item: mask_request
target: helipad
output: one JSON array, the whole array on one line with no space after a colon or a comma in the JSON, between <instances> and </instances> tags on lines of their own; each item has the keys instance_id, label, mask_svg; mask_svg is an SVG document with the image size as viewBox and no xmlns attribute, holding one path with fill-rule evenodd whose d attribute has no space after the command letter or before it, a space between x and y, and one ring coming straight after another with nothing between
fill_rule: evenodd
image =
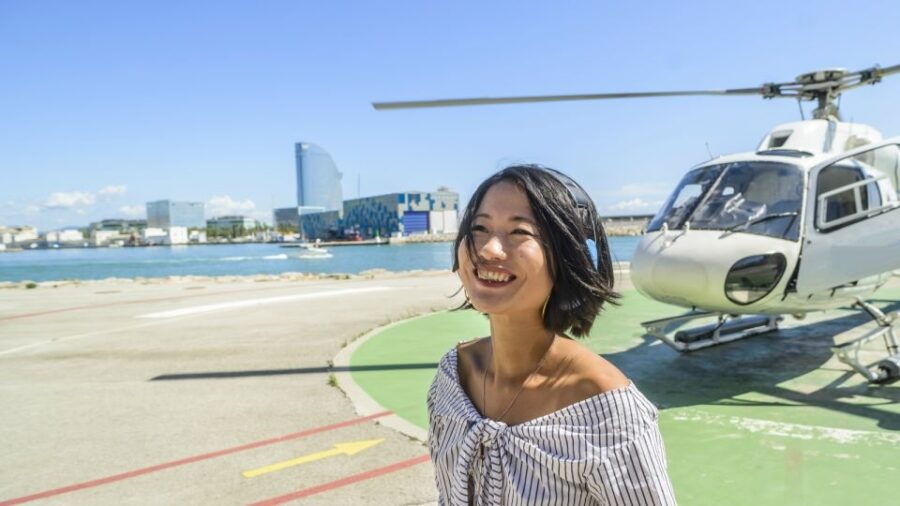
<instances>
[{"instance_id":1,"label":"helipad","mask_svg":"<svg viewBox=\"0 0 900 506\"><path fill-rule=\"evenodd\" d=\"M833 357L830 346L848 339L873 325L856 311L837 311L797 321L788 317L778 332L683 355L644 335L639 322L678 313L678 309L648 300L633 290L628 290L620 307L611 308L600 318L586 344L618 365L658 407L671 475L679 502L687 505L876 504L890 501L900 462L900 385L873 386ZM374 333L357 347L350 360L352 380L370 397L368 410L381 406L408 422L408 434L421 437L427 425L425 395L440 356L459 341L489 334L486 318L472 311L441 312L403 322ZM900 283L895 282L878 292L877 306L892 310L900 309Z\"/></svg>"}]
</instances>

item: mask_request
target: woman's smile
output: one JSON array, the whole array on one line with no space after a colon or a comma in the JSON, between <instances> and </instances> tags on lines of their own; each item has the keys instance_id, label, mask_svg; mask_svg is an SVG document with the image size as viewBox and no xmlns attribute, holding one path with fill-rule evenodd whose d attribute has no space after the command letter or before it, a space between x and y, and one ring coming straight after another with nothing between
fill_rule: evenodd
<instances>
[{"instance_id":1,"label":"woman's smile","mask_svg":"<svg viewBox=\"0 0 900 506\"><path fill-rule=\"evenodd\" d=\"M493 288L503 287L512 283L517 278L514 274L502 269L493 269L486 267L482 267L473 269L475 277L480 284L486 287Z\"/></svg>"}]
</instances>

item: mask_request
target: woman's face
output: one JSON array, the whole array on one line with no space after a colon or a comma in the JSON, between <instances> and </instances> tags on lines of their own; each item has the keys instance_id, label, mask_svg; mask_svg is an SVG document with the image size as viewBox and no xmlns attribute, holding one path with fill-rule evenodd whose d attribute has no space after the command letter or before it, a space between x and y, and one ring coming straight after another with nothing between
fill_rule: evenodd
<instances>
[{"instance_id":1,"label":"woman's face","mask_svg":"<svg viewBox=\"0 0 900 506\"><path fill-rule=\"evenodd\" d=\"M473 306L479 311L490 314L506 314L540 312L553 286L547 257L540 241L538 229L526 195L518 186L511 182L501 181L488 189L472 221L474 248L478 258L472 258L465 244L466 240L461 241L457 253L459 264L458 274Z\"/></svg>"}]
</instances>

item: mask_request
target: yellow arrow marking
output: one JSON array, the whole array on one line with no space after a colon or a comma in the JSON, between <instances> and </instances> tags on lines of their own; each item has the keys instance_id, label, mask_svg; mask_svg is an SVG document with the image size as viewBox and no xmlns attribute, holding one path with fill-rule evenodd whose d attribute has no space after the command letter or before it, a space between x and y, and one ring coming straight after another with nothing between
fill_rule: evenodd
<instances>
[{"instance_id":1,"label":"yellow arrow marking","mask_svg":"<svg viewBox=\"0 0 900 506\"><path fill-rule=\"evenodd\" d=\"M382 443L385 439L377 439L336 444L332 449L303 456L293 459L246 471L241 474L245 477L250 478L291 467L327 458L343 454L351 456L356 454L362 451Z\"/></svg>"}]
</instances>

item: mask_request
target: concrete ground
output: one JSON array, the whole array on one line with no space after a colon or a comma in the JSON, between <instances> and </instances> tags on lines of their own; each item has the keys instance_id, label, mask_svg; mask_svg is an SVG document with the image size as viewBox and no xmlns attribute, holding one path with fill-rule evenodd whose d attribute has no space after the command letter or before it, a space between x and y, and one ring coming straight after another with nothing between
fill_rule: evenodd
<instances>
[{"instance_id":1,"label":"concrete ground","mask_svg":"<svg viewBox=\"0 0 900 506\"><path fill-rule=\"evenodd\" d=\"M381 416L362 419L342 392L334 387L328 364L345 343L373 328L395 320L456 306L460 298L450 299L459 284L447 271L340 281L199 283L187 281L156 284L113 282L69 286L0 290L0 463L0 504L31 502L38 504L247 504L270 500L267 505L302 498L302 504L422 504L436 500L432 474L424 445L377 423ZM272 465L306 456L309 461L274 471ZM249 478L241 474L260 467L270 472ZM334 445L369 441L359 447Z\"/></svg>"},{"instance_id":2,"label":"concrete ground","mask_svg":"<svg viewBox=\"0 0 900 506\"><path fill-rule=\"evenodd\" d=\"M473 312L439 312L461 302L456 277L446 271L337 281L181 281L149 284L117 282L0 291L0 504L282 504L429 504L437 499L424 445L386 426L396 415L421 430L425 426L423 397L438 357L458 340L485 334L486 320ZM832 357L829 347L860 332L867 320L845 310L814 316L799 323L788 318L780 332L683 356L645 337L638 322L672 314L680 310L647 300L633 291L625 275L620 286L625 293L624 304L603 314L587 344L620 366L658 407L673 480L681 504L868 504L893 496L889 477L896 474L900 434L900 391L897 383L871 387ZM348 376L380 405L359 409L333 384ZM340 353L345 343L389 322L440 311L374 332L351 353ZM881 307L899 308L900 285L896 280L876 295ZM350 367L329 367L336 356Z\"/></svg>"}]
</instances>

